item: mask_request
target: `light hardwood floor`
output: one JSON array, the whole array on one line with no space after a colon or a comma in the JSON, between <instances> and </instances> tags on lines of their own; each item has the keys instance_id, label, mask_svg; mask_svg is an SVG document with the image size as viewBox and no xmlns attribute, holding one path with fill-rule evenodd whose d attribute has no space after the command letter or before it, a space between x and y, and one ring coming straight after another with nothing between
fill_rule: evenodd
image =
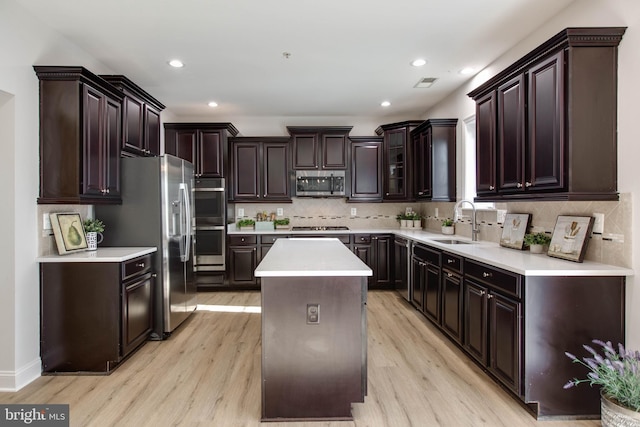
<instances>
[{"instance_id":1,"label":"light hardwood floor","mask_svg":"<svg viewBox=\"0 0 640 427\"><path fill-rule=\"evenodd\" d=\"M372 291L368 295L368 394L364 403L353 404L354 422L260 423L261 405L260 380L260 313L217 311L215 306L257 308L260 304L260 292L225 292L199 293L199 310L167 340L162 342L149 342L109 376L43 376L16 393L0 393L0 403L28 403L32 404L63 403L70 405L71 426L222 426L315 427L496 426L597 427L600 421L536 421L510 396L493 382L422 316L392 291Z\"/></svg>"}]
</instances>

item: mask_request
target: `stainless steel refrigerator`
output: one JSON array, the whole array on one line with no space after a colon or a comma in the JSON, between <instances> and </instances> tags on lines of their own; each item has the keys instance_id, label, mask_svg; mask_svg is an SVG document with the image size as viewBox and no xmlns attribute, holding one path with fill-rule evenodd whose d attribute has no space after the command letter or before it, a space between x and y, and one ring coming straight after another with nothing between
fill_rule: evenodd
<instances>
[{"instance_id":1,"label":"stainless steel refrigerator","mask_svg":"<svg viewBox=\"0 0 640 427\"><path fill-rule=\"evenodd\" d=\"M194 276L192 249L194 204L192 195L193 183L193 164L171 155L164 155L159 157L145 157L123 158L121 164L121 179L122 205L96 205L94 214L105 223L104 241L100 246L155 246L158 250L155 255L155 268L157 272L154 301L154 329L151 339L164 339L196 309L196 287Z\"/></svg>"}]
</instances>

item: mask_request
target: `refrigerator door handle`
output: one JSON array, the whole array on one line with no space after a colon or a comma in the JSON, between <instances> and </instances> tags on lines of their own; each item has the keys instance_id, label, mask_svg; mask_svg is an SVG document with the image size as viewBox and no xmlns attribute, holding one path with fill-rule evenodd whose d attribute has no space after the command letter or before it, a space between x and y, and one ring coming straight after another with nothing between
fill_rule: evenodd
<instances>
[{"instance_id":1,"label":"refrigerator door handle","mask_svg":"<svg viewBox=\"0 0 640 427\"><path fill-rule=\"evenodd\" d=\"M191 225L191 207L187 184L181 182L179 189L182 194L182 201L183 207L180 211L182 217L180 223L180 225L181 261L186 262L190 259L191 241L192 236Z\"/></svg>"}]
</instances>

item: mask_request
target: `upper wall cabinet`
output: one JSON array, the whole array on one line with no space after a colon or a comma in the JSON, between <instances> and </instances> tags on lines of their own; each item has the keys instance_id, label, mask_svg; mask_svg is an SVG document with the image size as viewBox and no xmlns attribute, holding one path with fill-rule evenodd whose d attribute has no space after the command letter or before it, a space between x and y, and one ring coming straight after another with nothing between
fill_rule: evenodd
<instances>
[{"instance_id":1,"label":"upper wall cabinet","mask_svg":"<svg viewBox=\"0 0 640 427\"><path fill-rule=\"evenodd\" d=\"M239 131L230 123L165 123L165 153L179 157L193 163L195 176L214 178L227 177L229 166L225 160L228 155L228 138L236 136Z\"/></svg>"},{"instance_id":2,"label":"upper wall cabinet","mask_svg":"<svg viewBox=\"0 0 640 427\"><path fill-rule=\"evenodd\" d=\"M422 123L422 120L414 120L384 125L376 129L376 135L383 135L383 199L390 201L409 201L413 200L413 173L412 175L413 157L412 148L410 142L410 132Z\"/></svg>"},{"instance_id":3,"label":"upper wall cabinet","mask_svg":"<svg viewBox=\"0 0 640 427\"><path fill-rule=\"evenodd\" d=\"M626 28L566 28L469 94L476 103L477 146L476 150L477 200L487 201L539 199L550 200L617 200L617 48Z\"/></svg>"},{"instance_id":4,"label":"upper wall cabinet","mask_svg":"<svg viewBox=\"0 0 640 427\"><path fill-rule=\"evenodd\" d=\"M161 126L160 115L165 106L123 75L101 75L102 78L121 90L124 94L122 106L123 121L122 154L128 156L158 156L160 152L160 134Z\"/></svg>"},{"instance_id":5,"label":"upper wall cabinet","mask_svg":"<svg viewBox=\"0 0 640 427\"><path fill-rule=\"evenodd\" d=\"M457 119L431 119L424 122L411 132L412 149L414 158L413 172L414 176L414 193L416 199L438 201L456 201L456 131Z\"/></svg>"},{"instance_id":6,"label":"upper wall cabinet","mask_svg":"<svg viewBox=\"0 0 640 427\"><path fill-rule=\"evenodd\" d=\"M382 137L377 136L367 137L362 136L360 137L350 137L350 190L349 201L376 202L382 201L382 147L383 141Z\"/></svg>"},{"instance_id":7,"label":"upper wall cabinet","mask_svg":"<svg viewBox=\"0 0 640 427\"><path fill-rule=\"evenodd\" d=\"M120 188L120 144L122 136L122 125L121 104L124 96L117 88L82 67L33 66L39 79L40 99L40 189L38 204L84 204L121 203Z\"/></svg>"},{"instance_id":8,"label":"upper wall cabinet","mask_svg":"<svg viewBox=\"0 0 640 427\"><path fill-rule=\"evenodd\" d=\"M343 170L347 169L347 138L352 127L321 127L301 126L297 127L289 126L287 128L291 136L293 153L292 155L293 169L298 170Z\"/></svg>"}]
</instances>

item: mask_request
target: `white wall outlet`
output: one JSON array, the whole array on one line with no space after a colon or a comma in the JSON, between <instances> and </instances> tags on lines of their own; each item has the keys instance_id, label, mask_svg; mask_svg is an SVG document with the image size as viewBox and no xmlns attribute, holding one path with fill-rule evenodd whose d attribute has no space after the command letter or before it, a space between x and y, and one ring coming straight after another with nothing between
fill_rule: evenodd
<instances>
[{"instance_id":1,"label":"white wall outlet","mask_svg":"<svg viewBox=\"0 0 640 427\"><path fill-rule=\"evenodd\" d=\"M598 234L602 234L604 230L604 214L602 213L594 213L593 215L595 219L592 232Z\"/></svg>"},{"instance_id":2,"label":"white wall outlet","mask_svg":"<svg viewBox=\"0 0 640 427\"><path fill-rule=\"evenodd\" d=\"M357 208L351 208L350 211L351 216L356 216L357 214Z\"/></svg>"},{"instance_id":3,"label":"white wall outlet","mask_svg":"<svg viewBox=\"0 0 640 427\"><path fill-rule=\"evenodd\" d=\"M507 212L507 210L498 209L497 212L497 218L496 220L498 224L502 224L504 223Z\"/></svg>"},{"instance_id":4,"label":"white wall outlet","mask_svg":"<svg viewBox=\"0 0 640 427\"><path fill-rule=\"evenodd\" d=\"M283 208L277 208L276 211L276 215L279 216L283 216L284 214Z\"/></svg>"},{"instance_id":5,"label":"white wall outlet","mask_svg":"<svg viewBox=\"0 0 640 427\"><path fill-rule=\"evenodd\" d=\"M243 218L244 216L244 208L238 208L237 213L238 218Z\"/></svg>"},{"instance_id":6,"label":"white wall outlet","mask_svg":"<svg viewBox=\"0 0 640 427\"><path fill-rule=\"evenodd\" d=\"M49 214L45 213L44 215L43 213L43 230L52 230L52 227L50 218Z\"/></svg>"}]
</instances>

